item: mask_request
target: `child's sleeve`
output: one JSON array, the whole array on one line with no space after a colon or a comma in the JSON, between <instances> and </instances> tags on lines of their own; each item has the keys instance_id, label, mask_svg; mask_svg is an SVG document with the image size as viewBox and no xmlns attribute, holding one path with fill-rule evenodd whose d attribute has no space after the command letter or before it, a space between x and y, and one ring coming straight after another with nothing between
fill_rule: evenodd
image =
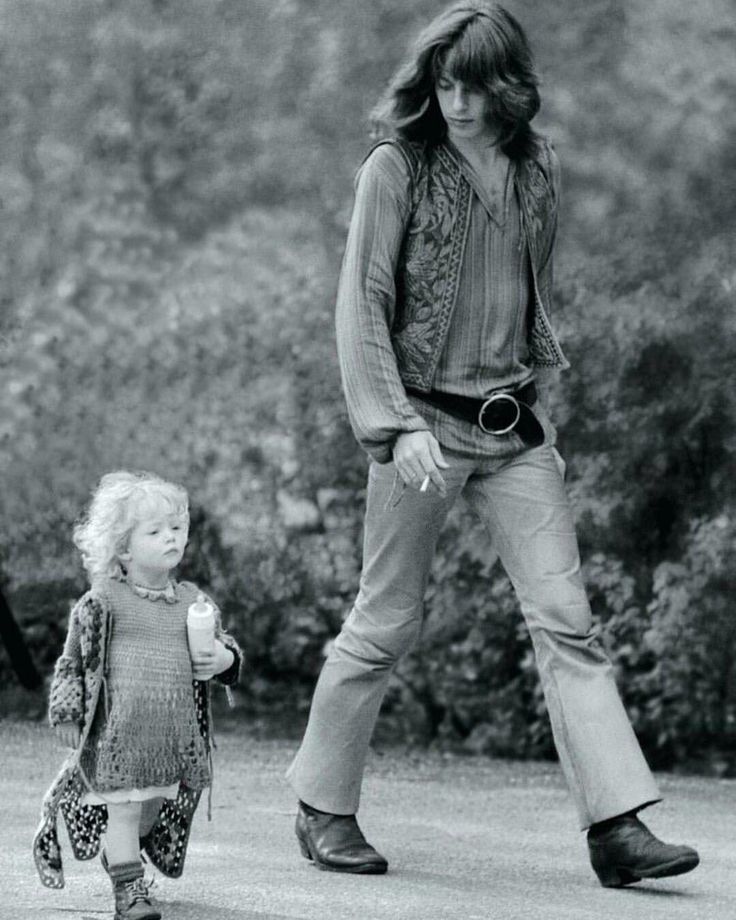
<instances>
[{"instance_id":1,"label":"child's sleeve","mask_svg":"<svg viewBox=\"0 0 736 920\"><path fill-rule=\"evenodd\" d=\"M80 616L87 604L91 602L91 596L88 592L75 604L70 614L67 635L63 651L56 663L49 694L49 721L52 727L62 724L73 723L82 724L84 716L84 683L80 639Z\"/></svg>"},{"instance_id":2,"label":"child's sleeve","mask_svg":"<svg viewBox=\"0 0 736 920\"><path fill-rule=\"evenodd\" d=\"M243 661L243 656L241 648L235 639L222 628L219 611L216 607L216 638L220 641L232 652L234 657L233 664L226 670L214 676L217 681L227 686L233 685L237 683L239 679Z\"/></svg>"},{"instance_id":3,"label":"child's sleeve","mask_svg":"<svg viewBox=\"0 0 736 920\"><path fill-rule=\"evenodd\" d=\"M243 662L243 653L238 643L222 626L221 613L218 606L206 593L202 592L215 611L215 637L227 648L233 653L234 658L233 663L227 670L215 675L213 679L226 686L231 686L238 682Z\"/></svg>"}]
</instances>

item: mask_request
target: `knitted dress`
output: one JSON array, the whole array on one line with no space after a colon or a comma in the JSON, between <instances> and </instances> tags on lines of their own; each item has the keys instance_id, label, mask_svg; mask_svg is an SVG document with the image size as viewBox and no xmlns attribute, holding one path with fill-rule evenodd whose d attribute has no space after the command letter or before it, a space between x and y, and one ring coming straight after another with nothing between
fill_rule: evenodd
<instances>
[{"instance_id":1,"label":"knitted dress","mask_svg":"<svg viewBox=\"0 0 736 920\"><path fill-rule=\"evenodd\" d=\"M187 641L186 622L188 606L196 600L197 588L187 583L172 584L167 591L148 591L124 582L110 579L98 586L108 598L112 612L112 627L109 641L106 692L96 714L80 763L92 790L85 798L85 804L139 800L161 796L176 797L179 782L183 781L190 789L200 790L210 783L210 772L206 746L198 727L192 688L193 676Z\"/></svg>"}]
</instances>

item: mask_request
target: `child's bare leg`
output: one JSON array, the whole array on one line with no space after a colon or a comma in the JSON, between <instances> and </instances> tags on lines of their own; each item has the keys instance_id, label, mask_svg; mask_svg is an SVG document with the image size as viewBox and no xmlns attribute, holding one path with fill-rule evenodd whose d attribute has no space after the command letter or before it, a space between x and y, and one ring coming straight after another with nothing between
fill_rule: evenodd
<instances>
[{"instance_id":1,"label":"child's bare leg","mask_svg":"<svg viewBox=\"0 0 736 920\"><path fill-rule=\"evenodd\" d=\"M105 840L105 854L109 866L140 861L139 834L142 806L140 802L133 802L108 805L108 825Z\"/></svg>"},{"instance_id":2,"label":"child's bare leg","mask_svg":"<svg viewBox=\"0 0 736 920\"><path fill-rule=\"evenodd\" d=\"M142 808L139 833L141 838L145 837L150 831L157 819L159 812L164 801L164 797L155 797L157 798L147 799L142 804Z\"/></svg>"},{"instance_id":3,"label":"child's bare leg","mask_svg":"<svg viewBox=\"0 0 736 920\"><path fill-rule=\"evenodd\" d=\"M139 845L139 833L142 811L142 803L127 803L123 804L108 805L108 827L105 840L105 857L103 862L112 882L115 901L115 909L114 920L160 920L161 914L151 901L148 894L148 886L144 881Z\"/></svg>"}]
</instances>

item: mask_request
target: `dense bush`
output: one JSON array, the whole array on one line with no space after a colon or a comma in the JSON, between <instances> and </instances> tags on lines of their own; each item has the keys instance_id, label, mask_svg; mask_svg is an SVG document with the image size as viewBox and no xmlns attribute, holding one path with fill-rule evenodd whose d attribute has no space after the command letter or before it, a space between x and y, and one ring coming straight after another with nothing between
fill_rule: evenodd
<instances>
[{"instance_id":1,"label":"dense bush","mask_svg":"<svg viewBox=\"0 0 736 920\"><path fill-rule=\"evenodd\" d=\"M208 586L246 647L249 666L239 702L252 711L304 713L326 644L336 633L357 589L365 463L347 426L334 354L332 305L355 168L368 144L366 116L411 32L442 3L319 2L69 2L1 0L0 39L5 78L0 88L2 313L0 457L3 479L0 555L9 595L39 667L49 670L61 643L68 606L85 585L69 536L96 479L114 466L149 468L187 484L194 504L192 536L183 574ZM730 600L734 593L734 237L736 118L731 105L733 28L725 1L608 3L512 4L536 40L544 80L541 125L555 141L564 166L564 198L557 270L557 324L573 366L552 394L576 512L591 602L636 727L653 762L736 772L736 627ZM530 646L507 580L493 565L493 552L465 510L455 510L443 535L427 599L427 624L418 650L399 664L380 729L390 735L512 756L551 756L552 745ZM0 677L10 675L0 649Z\"/></svg>"}]
</instances>

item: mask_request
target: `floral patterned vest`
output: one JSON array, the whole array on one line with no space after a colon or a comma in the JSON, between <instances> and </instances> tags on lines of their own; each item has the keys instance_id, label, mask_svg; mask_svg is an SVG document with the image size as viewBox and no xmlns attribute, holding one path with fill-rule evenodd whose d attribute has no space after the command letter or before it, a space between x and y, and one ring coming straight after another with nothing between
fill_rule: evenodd
<instances>
[{"instance_id":1,"label":"floral patterned vest","mask_svg":"<svg viewBox=\"0 0 736 920\"><path fill-rule=\"evenodd\" d=\"M389 139L378 143L392 143L402 152L412 177L411 212L396 273L396 310L391 335L400 375L405 385L424 391L429 391L448 331L457 297L458 283L470 221L472 191L454 151L445 144L430 146L422 142ZM556 226L557 198L550 150L546 142L542 142L539 160L525 159L520 162L515 181L521 212L523 232L530 258L533 304L529 325L530 359L536 368L562 369L569 366L548 320L551 288L551 254Z\"/></svg>"}]
</instances>

